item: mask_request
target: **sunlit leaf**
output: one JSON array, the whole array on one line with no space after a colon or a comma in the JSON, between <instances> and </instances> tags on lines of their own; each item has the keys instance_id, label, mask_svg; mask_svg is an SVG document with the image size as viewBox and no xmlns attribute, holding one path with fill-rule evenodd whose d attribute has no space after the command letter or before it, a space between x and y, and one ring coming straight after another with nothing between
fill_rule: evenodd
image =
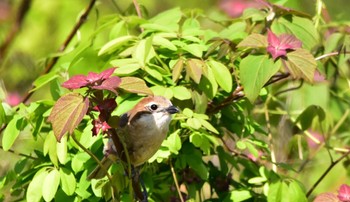
<instances>
[{"instance_id":1,"label":"sunlit leaf","mask_svg":"<svg viewBox=\"0 0 350 202\"><path fill-rule=\"evenodd\" d=\"M153 38L153 45L156 45L164 47L170 50L175 51L177 50L177 48L172 42L165 38L158 35L155 35Z\"/></svg>"},{"instance_id":2,"label":"sunlit leaf","mask_svg":"<svg viewBox=\"0 0 350 202\"><path fill-rule=\"evenodd\" d=\"M58 142L60 142L62 136L68 132L72 134L74 130L79 124L83 118L87 111L89 106L89 101L87 98L83 98L80 94L75 93L71 93L61 97L56 103L48 119L48 121L52 123L54 133Z\"/></svg>"},{"instance_id":3,"label":"sunlit leaf","mask_svg":"<svg viewBox=\"0 0 350 202\"><path fill-rule=\"evenodd\" d=\"M278 60L275 62L266 55L249 55L242 60L240 64L240 76L246 97L252 102L256 99L265 83L276 73L277 73L280 67L280 61Z\"/></svg>"},{"instance_id":4,"label":"sunlit leaf","mask_svg":"<svg viewBox=\"0 0 350 202\"><path fill-rule=\"evenodd\" d=\"M62 190L69 196L74 194L76 186L76 180L72 172L69 170L65 168L61 168L60 171L60 179Z\"/></svg>"},{"instance_id":5,"label":"sunlit leaf","mask_svg":"<svg viewBox=\"0 0 350 202\"><path fill-rule=\"evenodd\" d=\"M56 169L52 169L42 182L42 194L45 201L51 201L54 197L57 191L60 181L60 174L58 170Z\"/></svg>"},{"instance_id":6,"label":"sunlit leaf","mask_svg":"<svg viewBox=\"0 0 350 202\"><path fill-rule=\"evenodd\" d=\"M214 74L216 80L220 87L226 91L227 92L231 92L233 83L232 82L232 77L230 72L226 66L219 62L217 62L213 60L209 60L208 63L212 70Z\"/></svg>"},{"instance_id":7,"label":"sunlit leaf","mask_svg":"<svg viewBox=\"0 0 350 202\"><path fill-rule=\"evenodd\" d=\"M307 107L298 117L296 120L297 123L300 122L302 131L303 130L306 130L310 128L313 120L314 120L315 117L318 117L318 121L320 121L320 122L324 120L326 116L325 111L320 106L314 105L310 105L312 106Z\"/></svg>"},{"instance_id":8,"label":"sunlit leaf","mask_svg":"<svg viewBox=\"0 0 350 202\"><path fill-rule=\"evenodd\" d=\"M184 62L180 57L180 60L179 58L173 67L172 70L172 78L175 83L179 78L183 69L183 66Z\"/></svg>"},{"instance_id":9,"label":"sunlit leaf","mask_svg":"<svg viewBox=\"0 0 350 202\"><path fill-rule=\"evenodd\" d=\"M98 53L99 56L104 54L106 53L110 53L116 50L121 46L129 42L130 41L134 40L137 37L128 35L126 36L122 36L118 38L112 40L107 43L102 47Z\"/></svg>"},{"instance_id":10,"label":"sunlit leaf","mask_svg":"<svg viewBox=\"0 0 350 202\"><path fill-rule=\"evenodd\" d=\"M8 151L12 146L20 133L21 129L22 131L23 129L27 123L23 117L19 115L15 115L11 121L8 124L6 128L3 133L2 142L2 147L4 151Z\"/></svg>"},{"instance_id":11,"label":"sunlit leaf","mask_svg":"<svg viewBox=\"0 0 350 202\"><path fill-rule=\"evenodd\" d=\"M251 34L241 41L237 46L238 48L240 47L257 48L266 48L268 44L267 43L267 37L263 35L259 34Z\"/></svg>"},{"instance_id":12,"label":"sunlit leaf","mask_svg":"<svg viewBox=\"0 0 350 202\"><path fill-rule=\"evenodd\" d=\"M151 95L153 94L151 90L149 89L144 80L141 79L136 77L125 77L121 78L122 81L119 87L119 88L132 93L137 93Z\"/></svg>"},{"instance_id":13,"label":"sunlit leaf","mask_svg":"<svg viewBox=\"0 0 350 202\"><path fill-rule=\"evenodd\" d=\"M188 75L192 78L194 82L198 84L200 81L202 74L202 66L204 65L202 61L197 59L188 59L186 63L186 71Z\"/></svg>"},{"instance_id":14,"label":"sunlit leaf","mask_svg":"<svg viewBox=\"0 0 350 202\"><path fill-rule=\"evenodd\" d=\"M286 62L288 67L288 69L294 78L302 78L307 81L311 83L314 81L314 76L316 68L316 63L315 59L312 54L308 51L304 49L297 49L294 51L290 51L292 52L287 53L288 61Z\"/></svg>"},{"instance_id":15,"label":"sunlit leaf","mask_svg":"<svg viewBox=\"0 0 350 202\"><path fill-rule=\"evenodd\" d=\"M174 97L180 100L187 100L192 98L190 90L183 86L176 86L173 88L172 89Z\"/></svg>"},{"instance_id":16,"label":"sunlit leaf","mask_svg":"<svg viewBox=\"0 0 350 202\"><path fill-rule=\"evenodd\" d=\"M63 136L65 137L62 137L60 142L56 142L57 146L56 145L57 151L57 155L58 159L61 164L65 164L67 161L68 150L67 145L67 136Z\"/></svg>"},{"instance_id":17,"label":"sunlit leaf","mask_svg":"<svg viewBox=\"0 0 350 202\"><path fill-rule=\"evenodd\" d=\"M29 91L30 92L31 92L35 91L40 88L47 84L51 81L57 78L58 76L58 74L54 71L52 72L51 72L47 74L45 74L37 78L33 83L33 85L36 87Z\"/></svg>"},{"instance_id":18,"label":"sunlit leaf","mask_svg":"<svg viewBox=\"0 0 350 202\"><path fill-rule=\"evenodd\" d=\"M37 202L41 201L42 195L43 183L48 174L48 173L46 170L46 168L42 168L35 174L27 189L26 196L27 201Z\"/></svg>"}]
</instances>

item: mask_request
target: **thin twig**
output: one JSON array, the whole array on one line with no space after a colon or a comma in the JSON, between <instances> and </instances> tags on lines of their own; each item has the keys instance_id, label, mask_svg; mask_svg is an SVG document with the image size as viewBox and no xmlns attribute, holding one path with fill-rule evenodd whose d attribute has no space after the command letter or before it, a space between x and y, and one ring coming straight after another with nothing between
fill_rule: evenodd
<instances>
[{"instance_id":1,"label":"thin twig","mask_svg":"<svg viewBox=\"0 0 350 202\"><path fill-rule=\"evenodd\" d=\"M78 21L73 28L67 37L64 42L58 50L58 52L63 52L67 47L76 34L77 32L85 21L86 21L88 16L94 5L96 1L97 0L91 0L89 4L82 15L80 17ZM57 62L59 58L59 56L53 56L51 60L47 65L41 75L44 75L50 72L51 70ZM33 95L34 91L31 91L35 88L34 84L24 97L22 101L22 103L23 103L27 102L32 95Z\"/></svg>"},{"instance_id":2,"label":"thin twig","mask_svg":"<svg viewBox=\"0 0 350 202\"><path fill-rule=\"evenodd\" d=\"M270 146L271 155L272 169L276 174L277 172L276 158L274 144L272 135L271 131L271 127L269 115L268 108L268 104L271 98L270 96L269 96L266 101L264 106L265 114L265 118L267 126L268 134L269 148Z\"/></svg>"},{"instance_id":3,"label":"thin twig","mask_svg":"<svg viewBox=\"0 0 350 202\"><path fill-rule=\"evenodd\" d=\"M333 163L333 160L331 164L326 170L316 182L310 189L307 193L306 196L309 197L314 190L325 177L331 170L331 169L347 156L350 154L350 151L348 151L348 152L344 154L339 158L335 161Z\"/></svg>"},{"instance_id":4,"label":"thin twig","mask_svg":"<svg viewBox=\"0 0 350 202\"><path fill-rule=\"evenodd\" d=\"M338 55L342 53L346 54L350 54L350 51L345 51L343 52L339 51L335 51L337 52L333 52L322 55L314 59L317 60L315 61L320 60L324 58L333 56Z\"/></svg>"},{"instance_id":5,"label":"thin twig","mask_svg":"<svg viewBox=\"0 0 350 202\"><path fill-rule=\"evenodd\" d=\"M283 90L280 91L274 94L274 96L277 96L284 93L291 91L296 90L302 87L304 82L304 80L300 80L300 84L298 86L290 88Z\"/></svg>"},{"instance_id":6,"label":"thin twig","mask_svg":"<svg viewBox=\"0 0 350 202\"><path fill-rule=\"evenodd\" d=\"M179 197L181 202L184 202L179 186L177 179L176 174L174 170L174 168L170 159L170 166L174 181Z\"/></svg>"},{"instance_id":7,"label":"thin twig","mask_svg":"<svg viewBox=\"0 0 350 202\"><path fill-rule=\"evenodd\" d=\"M37 160L38 158L25 154L18 152L15 151L11 149L10 149L6 151L20 156L28 158L33 160ZM2 149L3 151L3 146L1 145L0 144L0 149Z\"/></svg>"},{"instance_id":8,"label":"thin twig","mask_svg":"<svg viewBox=\"0 0 350 202\"><path fill-rule=\"evenodd\" d=\"M142 18L142 15L139 3L138 4L137 0L133 0L133 3L136 11L139 18ZM140 29L142 33L144 30L141 26Z\"/></svg>"},{"instance_id":9,"label":"thin twig","mask_svg":"<svg viewBox=\"0 0 350 202\"><path fill-rule=\"evenodd\" d=\"M98 166L100 166L104 173L105 172L107 176L107 178L108 178L110 182L112 182L112 178L111 175L109 175L108 171L99 159L89 150L82 145L76 138L74 134L74 132L71 136L74 141L79 147L97 162Z\"/></svg>"},{"instance_id":10,"label":"thin twig","mask_svg":"<svg viewBox=\"0 0 350 202\"><path fill-rule=\"evenodd\" d=\"M15 22L13 23L11 28L3 43L0 47L0 62L2 62L5 57L5 55L9 46L11 45L20 29L26 14L27 14L30 8L32 0L22 0L21 5L20 3L19 9L16 16Z\"/></svg>"}]
</instances>

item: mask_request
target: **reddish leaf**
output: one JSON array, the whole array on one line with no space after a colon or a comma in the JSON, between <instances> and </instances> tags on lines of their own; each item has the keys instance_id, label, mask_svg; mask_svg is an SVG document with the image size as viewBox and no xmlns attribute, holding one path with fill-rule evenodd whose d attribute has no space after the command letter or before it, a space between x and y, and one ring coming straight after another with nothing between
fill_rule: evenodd
<instances>
[{"instance_id":1,"label":"reddish leaf","mask_svg":"<svg viewBox=\"0 0 350 202\"><path fill-rule=\"evenodd\" d=\"M115 93L116 95L117 93L116 89L120 86L121 80L119 77L115 76L114 76L112 77L111 77L103 81L100 85L94 86L92 87L93 89L108 90Z\"/></svg>"},{"instance_id":2,"label":"reddish leaf","mask_svg":"<svg viewBox=\"0 0 350 202\"><path fill-rule=\"evenodd\" d=\"M345 184L343 184L338 191L338 196L337 196L340 201L345 202L349 202L350 200L350 186L349 186Z\"/></svg>"},{"instance_id":3,"label":"reddish leaf","mask_svg":"<svg viewBox=\"0 0 350 202\"><path fill-rule=\"evenodd\" d=\"M295 36L288 34L283 34L279 36L277 36L270 30L268 30L268 37L267 35L268 45L267 50L271 55L273 58L274 59L275 59L281 56L286 56L287 52L287 50L294 50L298 48L301 48L302 44L300 40L298 40Z\"/></svg>"},{"instance_id":4,"label":"reddish leaf","mask_svg":"<svg viewBox=\"0 0 350 202\"><path fill-rule=\"evenodd\" d=\"M318 195L314 200L313 202L339 202L339 201L336 195L332 193L323 193L319 195Z\"/></svg>"},{"instance_id":5,"label":"reddish leaf","mask_svg":"<svg viewBox=\"0 0 350 202\"><path fill-rule=\"evenodd\" d=\"M77 89L85 86L88 85L89 82L86 80L86 76L82 75L76 75L72 77L68 80L62 84L62 87L69 89Z\"/></svg>"},{"instance_id":6,"label":"reddish leaf","mask_svg":"<svg viewBox=\"0 0 350 202\"><path fill-rule=\"evenodd\" d=\"M259 48L265 48L269 45L268 44L266 36L259 34L252 34L248 36L237 45L238 49L240 47Z\"/></svg>"},{"instance_id":7,"label":"reddish leaf","mask_svg":"<svg viewBox=\"0 0 350 202\"><path fill-rule=\"evenodd\" d=\"M114 72L116 68L112 67L114 68L110 68L100 73L101 79L108 79Z\"/></svg>"},{"instance_id":8,"label":"reddish leaf","mask_svg":"<svg viewBox=\"0 0 350 202\"><path fill-rule=\"evenodd\" d=\"M297 50L288 53L287 55L288 59L286 62L287 68L288 70L294 78L302 78L307 81L311 83L314 81L314 76L316 68L316 63L315 59L312 54L308 51L304 49L295 49Z\"/></svg>"},{"instance_id":9,"label":"reddish leaf","mask_svg":"<svg viewBox=\"0 0 350 202\"><path fill-rule=\"evenodd\" d=\"M48 119L48 121L52 123L53 130L57 140L59 142L65 133L68 132L72 134L74 130L82 120L88 109L89 105L89 101L87 98L83 98L80 94L75 93L71 93L61 97L54 106Z\"/></svg>"},{"instance_id":10,"label":"reddish leaf","mask_svg":"<svg viewBox=\"0 0 350 202\"><path fill-rule=\"evenodd\" d=\"M195 59L189 59L187 62L186 67L186 71L188 75L192 78L195 83L199 84L202 74L202 66L204 66L204 64L201 60Z\"/></svg>"},{"instance_id":11,"label":"reddish leaf","mask_svg":"<svg viewBox=\"0 0 350 202\"><path fill-rule=\"evenodd\" d=\"M146 84L145 81L139 78L133 77L124 77L121 79L122 81L119 87L120 88L126 91L133 93L138 93L150 95L153 95L152 91L149 88Z\"/></svg>"}]
</instances>

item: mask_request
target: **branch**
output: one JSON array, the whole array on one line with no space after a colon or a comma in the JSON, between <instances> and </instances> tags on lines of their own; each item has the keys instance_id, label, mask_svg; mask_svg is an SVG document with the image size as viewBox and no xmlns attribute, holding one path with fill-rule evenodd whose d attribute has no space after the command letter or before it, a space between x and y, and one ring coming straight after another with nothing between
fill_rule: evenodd
<instances>
[{"instance_id":1,"label":"branch","mask_svg":"<svg viewBox=\"0 0 350 202\"><path fill-rule=\"evenodd\" d=\"M21 5L20 3L19 9L17 13L15 21L12 26L8 34L3 43L0 47L0 60L1 62L4 58L6 54L8 48L12 43L19 31L23 23L25 16L29 10L31 5L32 0L22 0Z\"/></svg>"},{"instance_id":2,"label":"branch","mask_svg":"<svg viewBox=\"0 0 350 202\"><path fill-rule=\"evenodd\" d=\"M97 0L91 0L88 6L80 17L78 21L73 28L67 37L64 42L58 50L58 52L63 52L67 47L75 35L82 25L86 20L96 1ZM41 74L42 75L49 73L57 62L59 58L59 56L53 56L51 60L47 65L44 70ZM24 97L22 101L22 103L23 103L27 102L34 92L35 91L31 91L36 87L34 86L31 87L31 88Z\"/></svg>"},{"instance_id":3,"label":"branch","mask_svg":"<svg viewBox=\"0 0 350 202\"><path fill-rule=\"evenodd\" d=\"M344 154L339 158L335 161L331 161L333 162L331 164L321 176L310 189L307 193L306 196L309 197L314 190L318 185L325 177L331 170L331 169L347 156L350 154L350 151L348 151L348 152Z\"/></svg>"},{"instance_id":4,"label":"branch","mask_svg":"<svg viewBox=\"0 0 350 202\"><path fill-rule=\"evenodd\" d=\"M25 157L29 159L36 160L39 158L35 157L22 153L17 152L11 149L10 149L6 151L20 156ZM3 151L3 146L0 145L0 147Z\"/></svg>"},{"instance_id":5,"label":"branch","mask_svg":"<svg viewBox=\"0 0 350 202\"><path fill-rule=\"evenodd\" d=\"M181 202L184 202L184 200L182 196L178 182L175 171L174 172L174 168L172 164L171 159L170 162L169 162L171 170L173 177L177 192L178 192L179 198Z\"/></svg>"},{"instance_id":6,"label":"branch","mask_svg":"<svg viewBox=\"0 0 350 202\"><path fill-rule=\"evenodd\" d=\"M139 18L142 18L142 14L141 11L140 6L137 1L138 0L133 0L133 3L136 11ZM140 29L142 33L144 30L141 26Z\"/></svg>"}]
</instances>

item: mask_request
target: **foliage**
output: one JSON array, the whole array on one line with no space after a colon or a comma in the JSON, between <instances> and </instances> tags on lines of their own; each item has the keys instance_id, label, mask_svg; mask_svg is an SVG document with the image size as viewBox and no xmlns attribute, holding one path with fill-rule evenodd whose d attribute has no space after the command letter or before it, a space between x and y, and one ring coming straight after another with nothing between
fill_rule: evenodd
<instances>
[{"instance_id":1,"label":"foliage","mask_svg":"<svg viewBox=\"0 0 350 202\"><path fill-rule=\"evenodd\" d=\"M12 197L29 201L73 200L103 201L111 199L125 201L131 200L134 191L129 178L131 173L124 174L129 166L121 162L112 166L107 177L99 180L88 180L87 175L101 162L103 146L106 141L103 137L115 128L119 117L130 109L145 95L153 94L165 96L181 109L181 113L175 116L171 124L169 134L159 150L142 169L141 176L147 189L150 201L190 200L201 201L307 201L314 189L323 179L315 182L320 175L308 172L306 165L312 161L330 154L330 169L348 155L349 132L345 123L349 120L349 53L350 43L348 26L337 22L321 21L322 15L319 11L313 19L308 15L279 5L263 2L264 9L247 8L239 18L233 19L217 14L209 16L197 10L169 9L149 19L135 14L116 14L101 17L93 34L80 42L72 51L59 57L65 61L34 81L33 92L49 87L51 98L11 107L3 101L0 107L0 123L3 127L2 136L2 150L11 151L19 136L27 134L36 146L28 149L16 166L0 179L0 188L4 190L10 186ZM205 26L206 21L215 24L216 29ZM340 156L337 161L333 161L334 156ZM86 65L93 70L88 73ZM2 193L1 198L9 197Z\"/></svg>"}]
</instances>

